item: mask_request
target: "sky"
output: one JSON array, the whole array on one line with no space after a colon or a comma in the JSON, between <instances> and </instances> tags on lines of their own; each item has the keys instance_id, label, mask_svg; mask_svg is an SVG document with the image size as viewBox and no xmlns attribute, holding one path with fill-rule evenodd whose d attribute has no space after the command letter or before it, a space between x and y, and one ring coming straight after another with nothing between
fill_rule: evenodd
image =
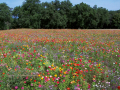
<instances>
[{"instance_id":1,"label":"sky","mask_svg":"<svg viewBox=\"0 0 120 90\"><path fill-rule=\"evenodd\" d=\"M91 6L92 7L95 5L97 5L97 7L102 7L108 9L109 11L112 10L120 10L120 0L70 0L70 2L71 2L73 6L77 4L80 4L82 2L87 4ZM0 0L0 4L1 3L5 2L9 7L13 8L20 5L20 7L25 0ZM50 2L55 0L40 0L42 4L42 2ZM59 0L60 2L65 0Z\"/></svg>"}]
</instances>

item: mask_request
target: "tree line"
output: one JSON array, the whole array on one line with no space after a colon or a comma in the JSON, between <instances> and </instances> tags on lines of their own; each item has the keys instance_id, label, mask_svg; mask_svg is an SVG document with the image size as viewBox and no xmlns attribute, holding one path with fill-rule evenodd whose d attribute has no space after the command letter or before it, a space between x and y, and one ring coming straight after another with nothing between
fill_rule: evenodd
<instances>
[{"instance_id":1,"label":"tree line","mask_svg":"<svg viewBox=\"0 0 120 90\"><path fill-rule=\"evenodd\" d=\"M63 1L56 0L49 2L42 2L41 4L39 0L25 0L21 6L17 6L13 9L6 5L8 4L4 3L0 3L0 30L11 29L22 28L41 29L79 29L77 28L86 29L120 29L120 10L113 11L109 11L105 8L101 7L97 7L97 5L94 5L94 7L89 7L91 6L87 4L82 2L83 3L77 4L74 7L72 4L69 0Z\"/></svg>"}]
</instances>

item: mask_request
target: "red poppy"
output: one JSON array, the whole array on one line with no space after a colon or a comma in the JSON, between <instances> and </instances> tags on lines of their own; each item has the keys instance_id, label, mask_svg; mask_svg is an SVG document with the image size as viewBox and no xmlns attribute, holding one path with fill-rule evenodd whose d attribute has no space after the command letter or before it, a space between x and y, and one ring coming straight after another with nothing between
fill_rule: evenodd
<instances>
[{"instance_id":1,"label":"red poppy","mask_svg":"<svg viewBox=\"0 0 120 90\"><path fill-rule=\"evenodd\" d=\"M69 86L67 89L68 90L70 90Z\"/></svg>"},{"instance_id":2,"label":"red poppy","mask_svg":"<svg viewBox=\"0 0 120 90\"><path fill-rule=\"evenodd\" d=\"M33 81L36 82L36 80Z\"/></svg>"},{"instance_id":3,"label":"red poppy","mask_svg":"<svg viewBox=\"0 0 120 90\"><path fill-rule=\"evenodd\" d=\"M120 89L120 86L116 87L119 89Z\"/></svg>"},{"instance_id":4,"label":"red poppy","mask_svg":"<svg viewBox=\"0 0 120 90\"><path fill-rule=\"evenodd\" d=\"M88 61L91 62L91 60Z\"/></svg>"},{"instance_id":5,"label":"red poppy","mask_svg":"<svg viewBox=\"0 0 120 90\"><path fill-rule=\"evenodd\" d=\"M64 66L66 65L61 65Z\"/></svg>"},{"instance_id":6,"label":"red poppy","mask_svg":"<svg viewBox=\"0 0 120 90\"><path fill-rule=\"evenodd\" d=\"M57 81L57 84L59 84L59 81Z\"/></svg>"},{"instance_id":7,"label":"red poppy","mask_svg":"<svg viewBox=\"0 0 120 90\"><path fill-rule=\"evenodd\" d=\"M81 80L77 79L77 83L78 82Z\"/></svg>"},{"instance_id":8,"label":"red poppy","mask_svg":"<svg viewBox=\"0 0 120 90\"><path fill-rule=\"evenodd\" d=\"M100 68L99 66L98 68Z\"/></svg>"},{"instance_id":9,"label":"red poppy","mask_svg":"<svg viewBox=\"0 0 120 90\"><path fill-rule=\"evenodd\" d=\"M70 66L68 63L67 66Z\"/></svg>"}]
</instances>

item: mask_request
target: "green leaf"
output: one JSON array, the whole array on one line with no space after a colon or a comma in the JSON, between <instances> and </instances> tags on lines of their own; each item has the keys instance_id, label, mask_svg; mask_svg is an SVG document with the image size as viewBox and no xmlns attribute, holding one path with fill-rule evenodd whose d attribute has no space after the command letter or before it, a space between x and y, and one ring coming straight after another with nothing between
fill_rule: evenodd
<instances>
[{"instance_id":1,"label":"green leaf","mask_svg":"<svg viewBox=\"0 0 120 90\"><path fill-rule=\"evenodd\" d=\"M40 62L39 65L42 66L42 62Z\"/></svg>"},{"instance_id":2,"label":"green leaf","mask_svg":"<svg viewBox=\"0 0 120 90\"><path fill-rule=\"evenodd\" d=\"M48 61L46 61L45 64L46 67L51 66L51 63Z\"/></svg>"},{"instance_id":3,"label":"green leaf","mask_svg":"<svg viewBox=\"0 0 120 90\"><path fill-rule=\"evenodd\" d=\"M59 70L58 66L55 70L55 72L58 72Z\"/></svg>"},{"instance_id":4,"label":"green leaf","mask_svg":"<svg viewBox=\"0 0 120 90\"><path fill-rule=\"evenodd\" d=\"M42 65L40 69L41 70L43 71L44 69Z\"/></svg>"}]
</instances>

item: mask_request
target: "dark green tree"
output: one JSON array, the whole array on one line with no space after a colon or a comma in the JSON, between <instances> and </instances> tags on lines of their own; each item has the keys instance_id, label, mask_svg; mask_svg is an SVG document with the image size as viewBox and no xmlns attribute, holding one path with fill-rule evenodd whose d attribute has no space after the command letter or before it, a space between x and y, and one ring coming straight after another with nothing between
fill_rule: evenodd
<instances>
[{"instance_id":1,"label":"dark green tree","mask_svg":"<svg viewBox=\"0 0 120 90\"><path fill-rule=\"evenodd\" d=\"M97 9L97 15L99 19L99 22L97 27L101 29L108 28L109 22L110 24L109 18L110 18L108 10L107 10L104 8L101 7Z\"/></svg>"},{"instance_id":2,"label":"dark green tree","mask_svg":"<svg viewBox=\"0 0 120 90\"><path fill-rule=\"evenodd\" d=\"M111 22L112 28L120 29L120 13L115 13L112 18L112 24Z\"/></svg>"},{"instance_id":3,"label":"dark green tree","mask_svg":"<svg viewBox=\"0 0 120 90\"><path fill-rule=\"evenodd\" d=\"M11 8L6 5L8 4L4 3L1 3L0 6L0 30L2 30L9 29L12 21Z\"/></svg>"},{"instance_id":4,"label":"dark green tree","mask_svg":"<svg viewBox=\"0 0 120 90\"><path fill-rule=\"evenodd\" d=\"M21 28L22 27L19 19L21 18L21 7L20 6L16 6L12 12L12 16L14 17L12 24L12 28L15 28L13 29L17 28Z\"/></svg>"},{"instance_id":5,"label":"dark green tree","mask_svg":"<svg viewBox=\"0 0 120 90\"><path fill-rule=\"evenodd\" d=\"M75 10L77 10L76 19L76 23L77 21L76 26L78 28L83 28L81 29L88 28L91 26L91 21L90 14L92 17L91 13L92 15L92 8L88 5L82 2L82 3L75 5Z\"/></svg>"},{"instance_id":6,"label":"dark green tree","mask_svg":"<svg viewBox=\"0 0 120 90\"><path fill-rule=\"evenodd\" d=\"M67 1L62 1L60 7L59 14L60 12L61 16L65 16L64 17L66 21L65 20L66 24L63 25L68 26L65 28L71 28L72 27L72 23L74 23L74 18L73 17L75 16L72 16L74 12L72 8L73 8L73 6L71 2L69 1L71 0L65 0Z\"/></svg>"},{"instance_id":7,"label":"dark green tree","mask_svg":"<svg viewBox=\"0 0 120 90\"><path fill-rule=\"evenodd\" d=\"M24 26L24 28L40 28L40 26L41 20L40 22L41 17L40 12L40 7L39 9L40 5L40 1L38 0L24 0L27 2L24 2L21 8L22 16L21 14L20 21L22 22L22 26Z\"/></svg>"}]
</instances>

